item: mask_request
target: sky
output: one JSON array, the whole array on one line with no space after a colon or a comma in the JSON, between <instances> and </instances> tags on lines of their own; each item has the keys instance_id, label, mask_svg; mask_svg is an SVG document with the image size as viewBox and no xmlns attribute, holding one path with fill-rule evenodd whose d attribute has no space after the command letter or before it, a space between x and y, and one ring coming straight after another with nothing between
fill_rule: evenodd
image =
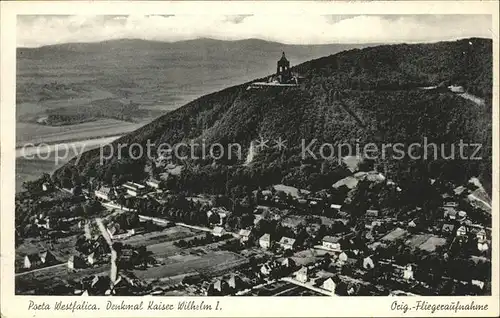
<instances>
[{"instance_id":1,"label":"sky","mask_svg":"<svg viewBox=\"0 0 500 318\"><path fill-rule=\"evenodd\" d=\"M431 42L471 37L481 37L492 38L491 25L491 16L487 15L311 15L304 14L294 15L258 14L254 15L148 15L144 16L120 15L71 16L67 15L20 15L17 19L17 47L36 47L54 44L77 42L94 42L117 39L130 38L171 42L201 38L211 38L223 40L237 40L255 38L289 44L367 43L398 43Z\"/></svg>"}]
</instances>

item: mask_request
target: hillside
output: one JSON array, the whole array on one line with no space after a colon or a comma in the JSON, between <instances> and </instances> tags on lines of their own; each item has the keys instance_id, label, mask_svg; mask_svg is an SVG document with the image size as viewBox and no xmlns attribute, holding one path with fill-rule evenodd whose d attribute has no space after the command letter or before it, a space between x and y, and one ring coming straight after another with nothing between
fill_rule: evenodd
<instances>
[{"instance_id":1,"label":"hillside","mask_svg":"<svg viewBox=\"0 0 500 318\"><path fill-rule=\"evenodd\" d=\"M347 49L366 47L362 44L302 45L289 45L252 39L240 41L223 41L204 39L168 43L130 39L91 43L73 43L45 46L37 48L18 48L16 68L16 113L18 124L16 137L18 142L31 141L42 142L44 133L51 134L60 127L107 119L124 120L124 126L133 127L136 123L144 124L205 94L267 74L269 70L274 68L276 60L284 49L294 64ZM122 129L115 134L123 134Z\"/></svg>"},{"instance_id":2,"label":"hillside","mask_svg":"<svg viewBox=\"0 0 500 318\"><path fill-rule=\"evenodd\" d=\"M230 188L237 193L243 193L251 189L281 182L292 185L318 189L329 187L344 175L334 160L300 160L301 139L308 141L315 139L336 145L344 142L365 144L375 142L410 144L427 136L429 142L450 144L459 142L482 143L482 160L396 160L388 158L376 160L376 166L385 167L388 177L410 188L416 183L433 178L438 178L455 183L462 183L474 176L479 176L486 188L491 191L491 101L492 79L492 41L474 38L450 42L409 45L388 45L351 50L309 61L292 68L305 77L302 89L280 89L274 88L246 91L247 84L238 85L201 97L161 117L114 142L123 144L139 143L145 145L147 140L157 144L203 139L210 143L240 143L245 150L251 141L263 136L270 139L281 137L287 140L288 150L283 153L271 150L261 152L250 165L244 166L242 161L220 160L215 164L210 160L193 162L171 186L196 192L201 191L220 193ZM99 151L84 152L76 167L83 177L95 176L107 183L118 180L134 179L139 180L146 178L144 170L147 160L111 159L103 165L99 165ZM423 91L419 87L450 84L462 85L470 93L485 99L485 105L478 105L448 91ZM68 165L55 172L56 179L67 180L75 173ZM414 200L422 199L415 193Z\"/></svg>"}]
</instances>

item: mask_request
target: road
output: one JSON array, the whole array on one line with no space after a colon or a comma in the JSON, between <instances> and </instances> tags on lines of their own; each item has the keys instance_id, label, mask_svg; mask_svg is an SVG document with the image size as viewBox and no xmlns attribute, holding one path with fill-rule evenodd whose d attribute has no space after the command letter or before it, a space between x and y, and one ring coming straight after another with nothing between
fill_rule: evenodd
<instances>
[{"instance_id":1,"label":"road","mask_svg":"<svg viewBox=\"0 0 500 318\"><path fill-rule=\"evenodd\" d=\"M477 105L481 106L485 105L485 100L478 97L468 93L461 93L457 95L465 99L469 100L473 102Z\"/></svg>"},{"instance_id":2,"label":"road","mask_svg":"<svg viewBox=\"0 0 500 318\"><path fill-rule=\"evenodd\" d=\"M49 270L65 266L68 265L65 263L62 263L58 264L51 266L40 268L29 271L18 273L15 274L15 276L21 276L29 274L31 274L42 271Z\"/></svg>"},{"instance_id":3,"label":"road","mask_svg":"<svg viewBox=\"0 0 500 318\"><path fill-rule=\"evenodd\" d=\"M476 196L472 193L468 195L470 196L469 197L473 199L482 203L490 209L490 211L488 211L491 215L491 211L492 207L491 204L483 200Z\"/></svg>"},{"instance_id":4,"label":"road","mask_svg":"<svg viewBox=\"0 0 500 318\"><path fill-rule=\"evenodd\" d=\"M321 289L313 286L309 284L302 283L290 277L285 277L280 279L283 281L285 281L311 290L315 292L320 293L327 296L333 296L336 294L333 294L330 292L326 290Z\"/></svg>"},{"instance_id":5,"label":"road","mask_svg":"<svg viewBox=\"0 0 500 318\"><path fill-rule=\"evenodd\" d=\"M174 222L175 225L206 232L211 232L214 230L213 229L206 227L199 226L186 224L181 222ZM172 222L168 220L163 218L155 217L151 217L143 215L139 215L139 219L146 220L151 220L166 224ZM240 235L237 233L227 231L224 233L233 235L236 238L240 238Z\"/></svg>"}]
</instances>

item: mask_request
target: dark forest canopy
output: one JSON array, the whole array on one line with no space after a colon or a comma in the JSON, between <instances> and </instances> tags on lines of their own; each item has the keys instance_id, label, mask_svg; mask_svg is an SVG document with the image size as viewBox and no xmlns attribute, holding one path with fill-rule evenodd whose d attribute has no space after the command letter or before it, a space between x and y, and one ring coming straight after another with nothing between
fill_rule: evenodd
<instances>
[{"instance_id":1,"label":"dark forest canopy","mask_svg":"<svg viewBox=\"0 0 500 318\"><path fill-rule=\"evenodd\" d=\"M198 192L222 193L229 187L243 193L256 188L282 182L306 188L318 189L328 187L345 175L341 168L331 162L300 159L301 139L335 144L358 142L363 145L370 142L410 144L427 137L430 142L451 144L461 141L482 144L481 160L404 160L378 159L377 166L384 166L389 177L397 182L412 182L417 179L440 178L458 184L466 182L470 177L479 176L487 190L491 190L492 40L474 38L456 41L427 44L412 44L386 45L346 51L294 66L292 70L305 78L301 89L272 88L246 91L248 83L231 87L199 98L178 109L158 118L149 124L115 141L113 145L138 143L144 145L149 141L156 144L185 142L204 139L208 143L239 143L246 152L251 141L263 136L270 139L282 137L287 140L288 149L284 152L268 150L259 154L250 165L242 165L243 161L220 160L215 163L210 160L192 162L175 181L175 187ZM143 170L149 160L112 159L100 166L98 149L84 153L76 165L79 174L85 177L93 176L106 183L131 179L141 181L148 177ZM484 105L478 105L447 90L422 90L418 88L429 86L446 87L453 84L463 86L467 92L484 99ZM73 162L55 172L55 178L70 178Z\"/></svg>"}]
</instances>

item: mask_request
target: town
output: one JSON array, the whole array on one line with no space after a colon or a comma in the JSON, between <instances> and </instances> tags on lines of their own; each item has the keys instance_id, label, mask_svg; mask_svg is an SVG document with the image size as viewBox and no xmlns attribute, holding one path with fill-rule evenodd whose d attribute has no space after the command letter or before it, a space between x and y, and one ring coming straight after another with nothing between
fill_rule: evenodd
<instances>
[{"instance_id":1,"label":"town","mask_svg":"<svg viewBox=\"0 0 500 318\"><path fill-rule=\"evenodd\" d=\"M110 184L74 174L72 180L59 180L48 175L25 185L26 190L16 196L16 294L96 295L225 295L268 296L467 295L483 295L491 292L491 210L484 191L475 178L463 185L453 185L432 180L431 185L439 195L415 208L389 214L388 200L380 199L380 205L354 212L352 206L360 197L351 193L364 184L377 193L383 192L391 198L404 190L381 173L345 161L343 168L349 175L335 182L329 188L314 192L282 184L251 191L240 197L180 192L170 189L168 180L182 169L161 178L151 176L144 180Z\"/></svg>"},{"instance_id":2,"label":"town","mask_svg":"<svg viewBox=\"0 0 500 318\"><path fill-rule=\"evenodd\" d=\"M219 296L234 295L253 296L344 296L487 295L491 293L491 200L478 178L472 178L464 184L455 184L447 179L415 179L402 185L390 179L386 166L387 162L377 163L358 156L343 156L338 166L325 160L312 163L290 157L289 162L300 162L300 171L276 184L267 178L261 167L262 178L250 181L256 170L248 159L244 166L219 167L198 175L192 174L194 162L169 159L159 155L145 163L129 161L83 171L68 165L51 175L45 173L37 180L23 182L24 191L16 195L16 294L83 295L196 295ZM302 77L290 69L290 63L283 52L275 74L263 82L254 82L246 89L257 95L268 87L279 90L301 90ZM233 178L240 178L245 186L230 186ZM416 192L421 192L422 202L414 199Z\"/></svg>"}]
</instances>

